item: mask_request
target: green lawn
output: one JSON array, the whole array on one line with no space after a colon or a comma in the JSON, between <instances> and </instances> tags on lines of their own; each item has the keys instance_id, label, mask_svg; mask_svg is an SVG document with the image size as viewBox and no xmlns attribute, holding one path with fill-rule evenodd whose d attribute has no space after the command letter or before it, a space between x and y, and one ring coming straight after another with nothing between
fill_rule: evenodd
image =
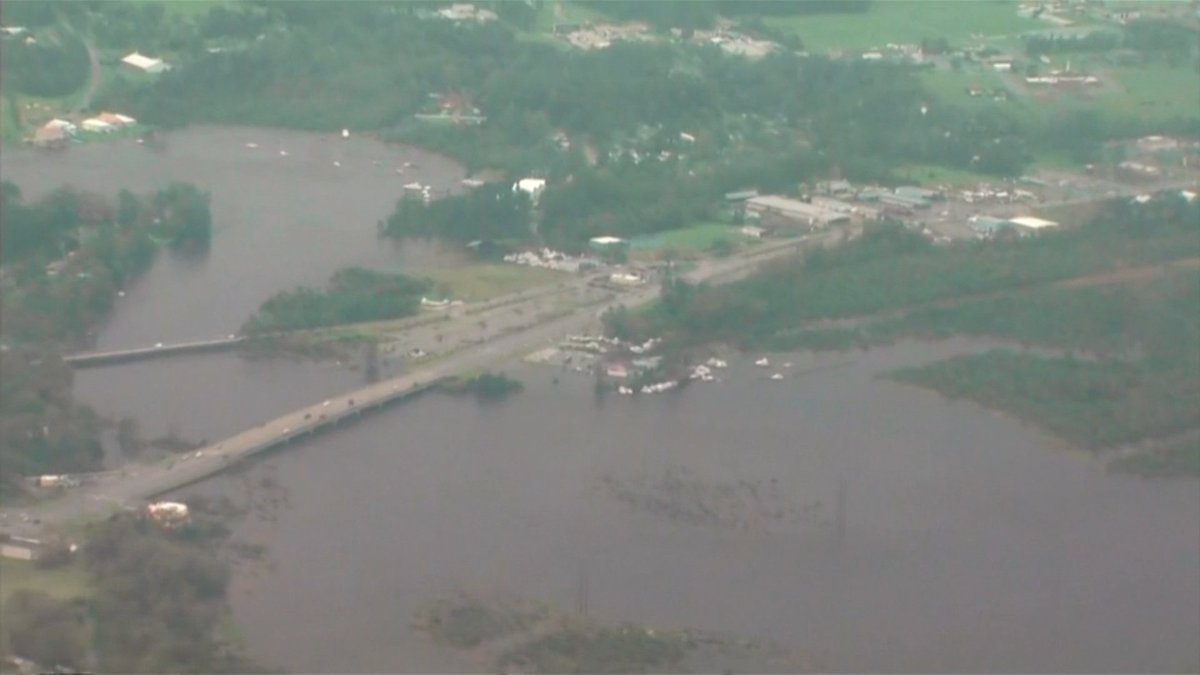
<instances>
[{"instance_id":1,"label":"green lawn","mask_svg":"<svg viewBox=\"0 0 1200 675\"><path fill-rule=\"evenodd\" d=\"M53 596L66 599L88 595L86 574L80 561L78 557L69 564L58 568L46 570L39 569L31 562L0 558L0 600L6 599L16 590L26 590L43 591Z\"/></svg>"},{"instance_id":2,"label":"green lawn","mask_svg":"<svg viewBox=\"0 0 1200 675\"><path fill-rule=\"evenodd\" d=\"M1110 69L1107 74L1115 79L1125 91L1101 97L1106 107L1129 116L1144 117L1149 116L1160 119L1168 119L1174 117L1197 117L1200 108L1200 73L1193 67L1183 66L1172 68L1165 65L1152 65L1136 68Z\"/></svg>"},{"instance_id":3,"label":"green lawn","mask_svg":"<svg viewBox=\"0 0 1200 675\"><path fill-rule=\"evenodd\" d=\"M895 177L916 185L945 184L953 186L974 186L980 183L995 181L997 177L964 170L935 165L911 163L897 167L892 173Z\"/></svg>"},{"instance_id":4,"label":"green lawn","mask_svg":"<svg viewBox=\"0 0 1200 675\"><path fill-rule=\"evenodd\" d=\"M960 71L948 70L923 71L919 76L926 87L941 100L957 105L982 107L993 104L992 96L971 97L967 91L972 87L977 87L989 92L1003 87L1003 81L997 72L968 63Z\"/></svg>"},{"instance_id":5,"label":"green lawn","mask_svg":"<svg viewBox=\"0 0 1200 675\"><path fill-rule=\"evenodd\" d=\"M439 285L447 288L452 298L466 302L475 302L544 285L565 281L567 277L564 273L551 270L510 264L473 264L464 266L441 269L421 273Z\"/></svg>"},{"instance_id":6,"label":"green lawn","mask_svg":"<svg viewBox=\"0 0 1200 675\"><path fill-rule=\"evenodd\" d=\"M944 37L954 44L969 40L974 33L989 36L1010 34L1051 27L1047 22L1017 16L1017 2L973 0L889 0L874 3L866 13L828 14L770 18L764 19L767 25L796 33L810 51L881 47L889 43L918 43L924 38Z\"/></svg>"},{"instance_id":7,"label":"green lawn","mask_svg":"<svg viewBox=\"0 0 1200 675\"><path fill-rule=\"evenodd\" d=\"M541 4L536 18L535 27L536 32L551 33L556 23L563 23L608 22L608 20L603 14L584 6L566 0L555 1L551 0Z\"/></svg>"},{"instance_id":8,"label":"green lawn","mask_svg":"<svg viewBox=\"0 0 1200 675\"><path fill-rule=\"evenodd\" d=\"M193 18L201 16L208 12L213 6L231 4L232 0L163 0L162 2L168 14L181 18Z\"/></svg>"},{"instance_id":9,"label":"green lawn","mask_svg":"<svg viewBox=\"0 0 1200 675\"><path fill-rule=\"evenodd\" d=\"M671 248L681 251L705 251L722 239L738 240L739 236L737 228L726 224L708 222L655 234L636 237L630 242L634 251L654 251Z\"/></svg>"}]
</instances>

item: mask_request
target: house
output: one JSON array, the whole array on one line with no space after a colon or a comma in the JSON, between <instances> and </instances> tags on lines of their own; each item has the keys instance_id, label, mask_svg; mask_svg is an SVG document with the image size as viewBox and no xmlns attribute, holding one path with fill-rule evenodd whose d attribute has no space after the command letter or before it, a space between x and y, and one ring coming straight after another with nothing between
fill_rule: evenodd
<instances>
[{"instance_id":1,"label":"house","mask_svg":"<svg viewBox=\"0 0 1200 675\"><path fill-rule=\"evenodd\" d=\"M606 375L611 378L624 379L629 376L629 371L627 366L622 363L614 363L608 365L606 368Z\"/></svg>"},{"instance_id":2,"label":"house","mask_svg":"<svg viewBox=\"0 0 1200 675\"><path fill-rule=\"evenodd\" d=\"M903 186L895 188L895 194L903 197L921 199L929 201L937 199L940 195L938 191L912 186Z\"/></svg>"},{"instance_id":3,"label":"house","mask_svg":"<svg viewBox=\"0 0 1200 675\"><path fill-rule=\"evenodd\" d=\"M931 203L927 199L914 196L908 196L900 194L886 194L880 194L878 200L886 206L896 207L901 210L922 209L930 207Z\"/></svg>"},{"instance_id":4,"label":"house","mask_svg":"<svg viewBox=\"0 0 1200 675\"><path fill-rule=\"evenodd\" d=\"M852 184L848 181L839 179L818 183L817 190L822 193L837 196L850 194L853 190Z\"/></svg>"},{"instance_id":5,"label":"house","mask_svg":"<svg viewBox=\"0 0 1200 675\"><path fill-rule=\"evenodd\" d=\"M56 118L51 120L43 126L47 128L56 128L61 129L68 135L73 135L78 131L78 127L70 121Z\"/></svg>"},{"instance_id":6,"label":"house","mask_svg":"<svg viewBox=\"0 0 1200 675\"><path fill-rule=\"evenodd\" d=\"M35 130L34 135L31 141L35 146L45 148L56 148L65 147L68 140L68 135L64 128L60 127L53 127L46 125Z\"/></svg>"},{"instance_id":7,"label":"house","mask_svg":"<svg viewBox=\"0 0 1200 675\"><path fill-rule=\"evenodd\" d=\"M136 119L122 114L107 112L101 112L96 118L116 128L122 128L136 124Z\"/></svg>"},{"instance_id":8,"label":"house","mask_svg":"<svg viewBox=\"0 0 1200 675\"><path fill-rule=\"evenodd\" d=\"M513 192L520 190L528 194L531 200L536 203L546 186L546 180L541 178L535 178L530 177L521 179L513 185Z\"/></svg>"},{"instance_id":9,"label":"house","mask_svg":"<svg viewBox=\"0 0 1200 675\"><path fill-rule=\"evenodd\" d=\"M743 190L726 193L724 196L724 200L728 202L743 202L760 194L755 190Z\"/></svg>"},{"instance_id":10,"label":"house","mask_svg":"<svg viewBox=\"0 0 1200 675\"><path fill-rule=\"evenodd\" d=\"M622 272L618 272L610 275L609 281L614 284L622 286L637 286L643 284L646 280L641 276L634 273Z\"/></svg>"},{"instance_id":11,"label":"house","mask_svg":"<svg viewBox=\"0 0 1200 675\"><path fill-rule=\"evenodd\" d=\"M0 538L0 557L28 561L35 561L39 559L44 549L43 543L39 540L2 534Z\"/></svg>"},{"instance_id":12,"label":"house","mask_svg":"<svg viewBox=\"0 0 1200 675\"><path fill-rule=\"evenodd\" d=\"M1031 216L1026 216L1008 219L1010 223L1015 226L1026 232L1036 232L1044 229L1055 228L1059 226L1057 222Z\"/></svg>"},{"instance_id":13,"label":"house","mask_svg":"<svg viewBox=\"0 0 1200 675\"><path fill-rule=\"evenodd\" d=\"M161 59L148 57L141 54L136 51L120 59L123 63L146 73L157 74L170 69L170 65L166 63Z\"/></svg>"},{"instance_id":14,"label":"house","mask_svg":"<svg viewBox=\"0 0 1200 675\"><path fill-rule=\"evenodd\" d=\"M805 225L815 228L847 223L851 220L848 215L795 199L772 195L764 195L747 199L746 204L747 210L759 214L764 220L771 218L775 220Z\"/></svg>"},{"instance_id":15,"label":"house","mask_svg":"<svg viewBox=\"0 0 1200 675\"><path fill-rule=\"evenodd\" d=\"M87 118L81 124L83 130L91 132L102 133L111 133L117 129L113 125L98 118Z\"/></svg>"},{"instance_id":16,"label":"house","mask_svg":"<svg viewBox=\"0 0 1200 675\"><path fill-rule=\"evenodd\" d=\"M148 504L146 508L147 517L166 528L172 528L186 523L189 518L189 509L185 503L164 501Z\"/></svg>"},{"instance_id":17,"label":"house","mask_svg":"<svg viewBox=\"0 0 1200 675\"><path fill-rule=\"evenodd\" d=\"M624 248L628 246L628 242L622 238L610 236L599 236L589 239L589 245L593 250L601 252L607 252Z\"/></svg>"},{"instance_id":18,"label":"house","mask_svg":"<svg viewBox=\"0 0 1200 675\"><path fill-rule=\"evenodd\" d=\"M971 230L981 237L993 237L1004 231L1008 230L1014 227L1012 223L1006 219L989 216L980 215L969 218L968 225Z\"/></svg>"}]
</instances>

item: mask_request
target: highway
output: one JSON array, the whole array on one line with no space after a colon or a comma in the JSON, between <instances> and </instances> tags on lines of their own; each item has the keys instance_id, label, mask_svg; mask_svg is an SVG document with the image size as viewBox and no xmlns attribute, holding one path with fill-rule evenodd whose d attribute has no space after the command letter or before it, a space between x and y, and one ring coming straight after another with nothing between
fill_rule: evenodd
<instances>
[{"instance_id":1,"label":"highway","mask_svg":"<svg viewBox=\"0 0 1200 675\"><path fill-rule=\"evenodd\" d=\"M636 307L658 297L659 286L637 288L613 299L580 307L567 314L459 350L423 368L334 397L291 412L194 451L149 464L131 464L116 475L67 491L63 495L29 507L0 509L0 531L30 537L58 525L103 516L115 510L136 507L155 496L204 479L265 450L275 447L427 388L445 378L474 369L496 365L553 344L569 334L583 331L604 312L621 305ZM746 274L763 261L798 251L802 247L827 246L842 240L843 232L836 230L807 239L767 244L728 258L702 261L684 277L691 282L727 280ZM572 293L583 281L565 286L561 293Z\"/></svg>"}]
</instances>

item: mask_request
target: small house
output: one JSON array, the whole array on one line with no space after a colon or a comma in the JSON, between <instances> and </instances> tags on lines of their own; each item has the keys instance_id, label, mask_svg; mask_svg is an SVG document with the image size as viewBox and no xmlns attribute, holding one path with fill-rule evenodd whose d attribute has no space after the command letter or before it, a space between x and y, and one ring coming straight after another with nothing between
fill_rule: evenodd
<instances>
[{"instance_id":1,"label":"small house","mask_svg":"<svg viewBox=\"0 0 1200 675\"><path fill-rule=\"evenodd\" d=\"M153 74L157 74L169 69L171 67L161 59L157 58L148 57L136 51L120 59L123 63L146 73Z\"/></svg>"},{"instance_id":2,"label":"small house","mask_svg":"<svg viewBox=\"0 0 1200 675\"><path fill-rule=\"evenodd\" d=\"M1045 229L1049 229L1058 227L1059 223L1041 218L1030 216L1012 218L1008 221L1025 232L1037 232Z\"/></svg>"},{"instance_id":3,"label":"small house","mask_svg":"<svg viewBox=\"0 0 1200 675\"><path fill-rule=\"evenodd\" d=\"M116 127L109 123L98 118L87 118L81 124L83 130L96 133L110 133L116 131Z\"/></svg>"},{"instance_id":4,"label":"small house","mask_svg":"<svg viewBox=\"0 0 1200 675\"><path fill-rule=\"evenodd\" d=\"M0 557L18 560L35 561L40 558L44 548L43 543L39 540L22 537L6 535L0 535Z\"/></svg>"},{"instance_id":5,"label":"small house","mask_svg":"<svg viewBox=\"0 0 1200 675\"><path fill-rule=\"evenodd\" d=\"M624 248L629 244L626 240L618 237L610 236L599 236L589 239L589 245L592 250L599 252L613 252Z\"/></svg>"},{"instance_id":6,"label":"small house","mask_svg":"<svg viewBox=\"0 0 1200 675\"><path fill-rule=\"evenodd\" d=\"M56 148L65 146L68 139L67 132L61 127L52 127L48 125L39 128L35 130L34 135L31 141L35 146L45 148Z\"/></svg>"}]
</instances>

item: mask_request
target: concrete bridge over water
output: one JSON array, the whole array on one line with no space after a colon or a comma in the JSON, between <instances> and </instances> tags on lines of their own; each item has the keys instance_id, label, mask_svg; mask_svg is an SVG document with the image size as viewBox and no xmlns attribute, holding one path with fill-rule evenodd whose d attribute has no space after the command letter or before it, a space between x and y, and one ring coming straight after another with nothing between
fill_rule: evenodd
<instances>
[{"instance_id":1,"label":"concrete bridge over water","mask_svg":"<svg viewBox=\"0 0 1200 675\"><path fill-rule=\"evenodd\" d=\"M159 343L153 346L114 350L77 353L63 358L65 362L75 368L108 365L132 361L191 353L214 352L233 349L245 342L248 338L237 336L230 336L226 338L168 344Z\"/></svg>"},{"instance_id":2,"label":"concrete bridge over water","mask_svg":"<svg viewBox=\"0 0 1200 675\"><path fill-rule=\"evenodd\" d=\"M47 527L85 520L117 509L138 507L144 501L210 477L245 459L351 420L371 411L431 389L448 378L474 369L483 368L528 352L587 326L605 311L622 305L638 306L659 296L659 288L640 288L614 299L580 308L561 317L519 330L451 355L405 375L375 383L293 411L189 453L146 465L139 465L66 492L61 496L24 509L14 508L0 510L0 531L27 536L36 534ZM841 233L834 231L810 241L795 240L762 247L728 259L705 261L683 277L691 281L727 282L744 275L758 263L814 245L825 246L840 240ZM229 349L241 344L247 338L235 336L222 339L75 355L66 359L74 365L96 365L161 355Z\"/></svg>"}]
</instances>

